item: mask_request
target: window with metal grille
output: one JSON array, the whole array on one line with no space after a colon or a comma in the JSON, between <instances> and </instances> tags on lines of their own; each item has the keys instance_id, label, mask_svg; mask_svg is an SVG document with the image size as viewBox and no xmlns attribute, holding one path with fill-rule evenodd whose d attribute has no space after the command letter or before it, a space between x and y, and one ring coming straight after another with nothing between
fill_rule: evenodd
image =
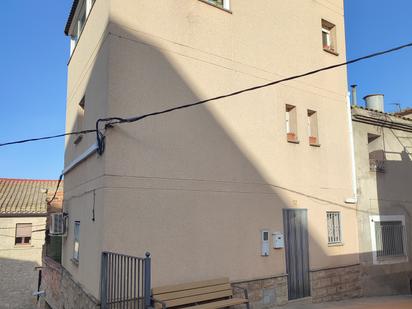
<instances>
[{"instance_id":1,"label":"window with metal grille","mask_svg":"<svg viewBox=\"0 0 412 309\"><path fill-rule=\"evenodd\" d=\"M405 231L404 230L405 228L402 221L382 221L378 222L375 222L376 251L377 258L394 257L405 256L404 235Z\"/></svg>"},{"instance_id":2,"label":"window with metal grille","mask_svg":"<svg viewBox=\"0 0 412 309\"><path fill-rule=\"evenodd\" d=\"M342 243L341 222L340 212L327 212L327 217L328 237L328 244L337 244Z\"/></svg>"}]
</instances>

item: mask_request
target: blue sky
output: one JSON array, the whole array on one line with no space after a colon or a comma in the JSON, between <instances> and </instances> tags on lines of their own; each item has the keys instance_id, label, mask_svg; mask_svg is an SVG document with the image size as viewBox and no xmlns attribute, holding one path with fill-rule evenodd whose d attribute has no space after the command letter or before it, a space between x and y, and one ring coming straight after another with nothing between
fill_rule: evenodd
<instances>
[{"instance_id":1,"label":"blue sky","mask_svg":"<svg viewBox=\"0 0 412 309\"><path fill-rule=\"evenodd\" d=\"M0 32L2 40L0 51L0 101L1 107L0 142L61 133L65 128L66 68L69 50L69 42L62 32L73 0L42 0L40 6L38 1L30 1L2 0L0 14ZM408 0L383 1L369 0L346 0L346 21L347 55L349 59L412 41L412 19L409 15L412 10L412 2ZM385 93L386 111L394 111L396 107L390 103L401 103L403 108L412 105L412 77L412 49L349 66L349 84L359 84L358 92L360 98L369 93ZM51 141L38 142L0 148L0 177L51 179L57 179L63 167L64 138Z\"/></svg>"},{"instance_id":2,"label":"blue sky","mask_svg":"<svg viewBox=\"0 0 412 309\"><path fill-rule=\"evenodd\" d=\"M346 0L345 10L346 22L347 58L351 59L377 51L412 42L412 19L410 15L412 8L412 1L408 0L381 1L371 0ZM400 103L403 108L412 107L412 48L404 50L349 66L349 85L358 83L358 103L363 102L362 98L367 94L378 93L385 93L385 110L390 113L398 108L392 103Z\"/></svg>"}]
</instances>

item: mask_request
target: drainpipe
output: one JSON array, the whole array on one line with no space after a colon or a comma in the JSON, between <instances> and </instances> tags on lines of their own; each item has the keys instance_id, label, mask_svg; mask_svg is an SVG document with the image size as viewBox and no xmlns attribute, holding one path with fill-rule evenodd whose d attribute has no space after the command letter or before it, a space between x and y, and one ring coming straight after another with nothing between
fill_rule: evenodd
<instances>
[{"instance_id":1,"label":"drainpipe","mask_svg":"<svg viewBox=\"0 0 412 309\"><path fill-rule=\"evenodd\" d=\"M356 175L355 154L354 142L353 131L352 117L351 108L351 102L355 107L357 103L356 92L356 85L351 86L352 90L352 97L350 92L348 92L347 99L347 110L349 137L350 148L351 158L352 180L352 192L353 196L345 200L345 203L350 204L357 204L358 199L357 194L357 179Z\"/></svg>"}]
</instances>

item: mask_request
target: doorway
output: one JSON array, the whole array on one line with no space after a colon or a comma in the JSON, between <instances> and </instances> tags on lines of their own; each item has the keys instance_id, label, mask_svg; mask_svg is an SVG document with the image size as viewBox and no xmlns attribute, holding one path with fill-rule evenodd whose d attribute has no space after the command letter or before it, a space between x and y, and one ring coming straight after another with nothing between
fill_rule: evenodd
<instances>
[{"instance_id":1,"label":"doorway","mask_svg":"<svg viewBox=\"0 0 412 309\"><path fill-rule=\"evenodd\" d=\"M283 214L285 241L286 269L288 276L288 290L289 300L293 300L311 296L310 295L309 260L308 228L307 213L307 209L284 209Z\"/></svg>"}]
</instances>

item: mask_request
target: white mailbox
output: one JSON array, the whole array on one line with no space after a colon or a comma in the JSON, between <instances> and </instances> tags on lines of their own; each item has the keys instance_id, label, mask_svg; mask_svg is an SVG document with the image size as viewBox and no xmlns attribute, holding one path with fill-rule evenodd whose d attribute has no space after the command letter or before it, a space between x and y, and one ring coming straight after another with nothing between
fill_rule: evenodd
<instances>
[{"instance_id":1,"label":"white mailbox","mask_svg":"<svg viewBox=\"0 0 412 309\"><path fill-rule=\"evenodd\" d=\"M264 256L269 256L270 247L269 236L269 231L267 230L262 230L261 233L261 255Z\"/></svg>"},{"instance_id":2,"label":"white mailbox","mask_svg":"<svg viewBox=\"0 0 412 309\"><path fill-rule=\"evenodd\" d=\"M281 232L275 232L272 234L273 244L273 248L278 249L284 248L285 246L284 238L284 234Z\"/></svg>"}]
</instances>

